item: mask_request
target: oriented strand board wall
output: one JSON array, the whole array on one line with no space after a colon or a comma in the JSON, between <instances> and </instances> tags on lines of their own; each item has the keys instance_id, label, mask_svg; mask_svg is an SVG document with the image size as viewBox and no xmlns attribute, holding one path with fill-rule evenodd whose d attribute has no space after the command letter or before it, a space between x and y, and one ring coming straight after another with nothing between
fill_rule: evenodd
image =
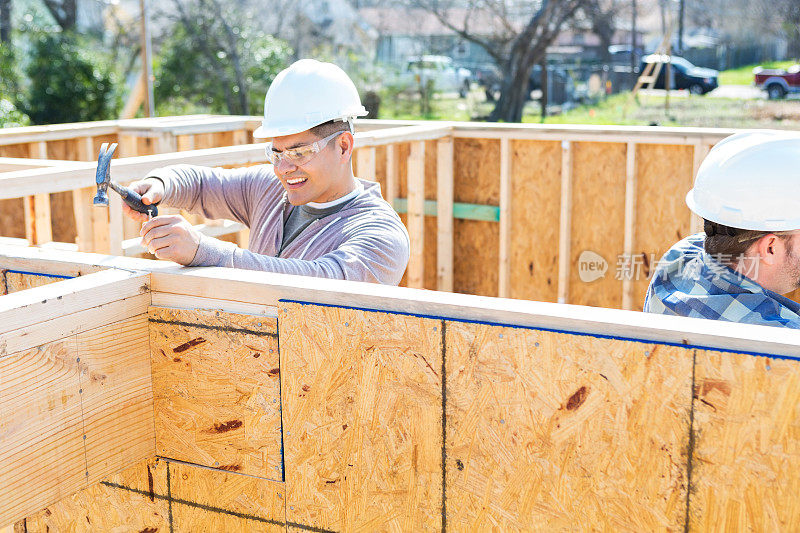
<instances>
[{"instance_id":1,"label":"oriented strand board wall","mask_svg":"<svg viewBox=\"0 0 800 533\"><path fill-rule=\"evenodd\" d=\"M454 292L491 296L496 296L498 292L499 224L495 222L464 220L456 220L454 226ZM454 202L488 205L499 205L500 189L500 141L495 139L471 139L455 138L454 143Z\"/></svg>"},{"instance_id":2,"label":"oriented strand board wall","mask_svg":"<svg viewBox=\"0 0 800 533\"><path fill-rule=\"evenodd\" d=\"M627 530L642 531L682 529L685 513L687 474L684 459L689 440L692 351L682 348L523 329L453 322L447 322L447 521L453 530Z\"/></svg>"},{"instance_id":3,"label":"oriented strand board wall","mask_svg":"<svg viewBox=\"0 0 800 533\"><path fill-rule=\"evenodd\" d=\"M281 302L279 309L287 496L287 521L330 530L381 530L424 531L441 528L442 497L441 320Z\"/></svg>"},{"instance_id":4,"label":"oriented strand board wall","mask_svg":"<svg viewBox=\"0 0 800 533\"><path fill-rule=\"evenodd\" d=\"M193 311L153 307L150 311L150 343L156 418L156 448L159 456L271 479L282 480L280 389L280 373L276 322L274 318L209 311Z\"/></svg>"},{"instance_id":5,"label":"oriented strand board wall","mask_svg":"<svg viewBox=\"0 0 800 533\"><path fill-rule=\"evenodd\" d=\"M286 531L284 484L240 474L160 459L149 459L129 468L60 501L17 523L17 528L28 533L120 531L150 532L253 531Z\"/></svg>"},{"instance_id":6,"label":"oriented strand board wall","mask_svg":"<svg viewBox=\"0 0 800 533\"><path fill-rule=\"evenodd\" d=\"M690 234L691 213L685 202L685 196L693 185L693 146L651 145L637 145L636 154L637 167L636 178L636 212L634 228L634 255L639 256L633 263L634 289L633 310L642 310L649 282L661 257L672 245Z\"/></svg>"},{"instance_id":7,"label":"oriented strand board wall","mask_svg":"<svg viewBox=\"0 0 800 533\"><path fill-rule=\"evenodd\" d=\"M53 275L27 273L8 270L0 270L0 295L13 293L19 291L41 286L69 279L69 277Z\"/></svg>"},{"instance_id":8,"label":"oriented strand board wall","mask_svg":"<svg viewBox=\"0 0 800 533\"><path fill-rule=\"evenodd\" d=\"M569 280L568 303L620 309L622 302L622 282L615 278L617 257L624 252L624 223L626 168L626 145L621 143L574 142L572 146L572 170L571 253ZM608 269L602 278L589 282L582 281L579 275L579 258L584 251L594 252L604 258L608 264Z\"/></svg>"},{"instance_id":9,"label":"oriented strand board wall","mask_svg":"<svg viewBox=\"0 0 800 533\"><path fill-rule=\"evenodd\" d=\"M0 523L7 523L37 511L77 490L95 483L113 471L122 469L154 454L153 409L146 315L136 317L73 336L30 350L0 357L0 427L4 444L0 451ZM26 464L26 477L19 478L20 464Z\"/></svg>"},{"instance_id":10,"label":"oriented strand board wall","mask_svg":"<svg viewBox=\"0 0 800 533\"><path fill-rule=\"evenodd\" d=\"M561 185L561 143L557 141L512 141L512 184L511 207L510 296L514 298L555 302L558 295L558 262Z\"/></svg>"},{"instance_id":11,"label":"oriented strand board wall","mask_svg":"<svg viewBox=\"0 0 800 533\"><path fill-rule=\"evenodd\" d=\"M796 531L800 520L800 506L797 495L800 491L800 361L788 360L698 350L695 382L694 423L695 433L690 508L690 530L765 531Z\"/></svg>"}]
</instances>

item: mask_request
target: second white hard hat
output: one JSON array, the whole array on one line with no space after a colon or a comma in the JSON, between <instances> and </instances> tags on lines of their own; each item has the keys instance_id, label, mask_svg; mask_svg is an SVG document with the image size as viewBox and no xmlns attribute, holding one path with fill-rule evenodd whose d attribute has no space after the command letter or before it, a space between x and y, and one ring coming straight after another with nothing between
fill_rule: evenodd
<instances>
[{"instance_id":1,"label":"second white hard hat","mask_svg":"<svg viewBox=\"0 0 800 533\"><path fill-rule=\"evenodd\" d=\"M707 220L735 228L764 231L784 231L800 229L800 134L792 132L756 131L732 135L715 145L699 168L693 188L687 195L686 203L693 212Z\"/></svg>"},{"instance_id":2,"label":"second white hard hat","mask_svg":"<svg viewBox=\"0 0 800 533\"><path fill-rule=\"evenodd\" d=\"M254 138L269 138L300 133L320 124L333 120L351 120L356 117L366 115L367 111L362 105L355 85L345 72L336 65L311 59L302 59L280 72L270 86L265 97L264 118L261 126L254 131Z\"/></svg>"}]
</instances>

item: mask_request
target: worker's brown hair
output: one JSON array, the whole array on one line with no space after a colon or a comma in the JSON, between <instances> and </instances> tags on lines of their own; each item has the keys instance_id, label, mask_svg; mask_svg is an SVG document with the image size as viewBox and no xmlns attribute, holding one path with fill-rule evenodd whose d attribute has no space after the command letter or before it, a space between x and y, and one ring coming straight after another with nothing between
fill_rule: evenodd
<instances>
[{"instance_id":1,"label":"worker's brown hair","mask_svg":"<svg viewBox=\"0 0 800 533\"><path fill-rule=\"evenodd\" d=\"M781 238L789 246L788 235L784 232L772 232L756 230L749 230L731 227L713 222L704 219L704 229L706 236L704 247L705 251L716 258L721 258L727 265L735 267L741 257L745 255L750 247L757 241L766 235L773 234Z\"/></svg>"},{"instance_id":2,"label":"worker's brown hair","mask_svg":"<svg viewBox=\"0 0 800 533\"><path fill-rule=\"evenodd\" d=\"M349 123L346 121L331 120L311 128L309 131L316 136L321 139L339 131L350 131Z\"/></svg>"}]
</instances>

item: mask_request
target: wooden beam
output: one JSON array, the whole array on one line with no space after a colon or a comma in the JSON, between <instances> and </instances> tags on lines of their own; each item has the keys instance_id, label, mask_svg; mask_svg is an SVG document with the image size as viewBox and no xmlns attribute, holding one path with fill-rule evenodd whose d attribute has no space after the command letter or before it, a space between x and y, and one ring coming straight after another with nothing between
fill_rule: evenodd
<instances>
[{"instance_id":1,"label":"wooden beam","mask_svg":"<svg viewBox=\"0 0 800 533\"><path fill-rule=\"evenodd\" d=\"M511 205L512 201L511 192L511 181L512 177L511 166L511 156L510 139L504 138L500 140L501 153L499 174L500 178L500 219L499 242L499 264L498 268L499 284L499 297L510 297L511 290L510 285L511 226Z\"/></svg>"},{"instance_id":2,"label":"wooden beam","mask_svg":"<svg viewBox=\"0 0 800 533\"><path fill-rule=\"evenodd\" d=\"M437 141L437 204L436 208L437 222L437 290L452 292L453 288L453 230L454 222L453 217L454 181L454 143L452 138L444 138Z\"/></svg>"},{"instance_id":3,"label":"wooden beam","mask_svg":"<svg viewBox=\"0 0 800 533\"><path fill-rule=\"evenodd\" d=\"M694 145L693 156L693 183L697 176L698 171L703 161L710 151L710 146L707 144L698 143ZM692 212L690 214L690 233L693 234L698 233L703 231L703 219L699 216Z\"/></svg>"},{"instance_id":4,"label":"wooden beam","mask_svg":"<svg viewBox=\"0 0 800 533\"><path fill-rule=\"evenodd\" d=\"M57 283L22 291L3 297L0 301L0 323L3 331L7 332L48 321L66 315L122 299L142 294L148 291L149 274L110 269L100 272L66 280ZM0 355L8 352L0 345Z\"/></svg>"},{"instance_id":5,"label":"wooden beam","mask_svg":"<svg viewBox=\"0 0 800 533\"><path fill-rule=\"evenodd\" d=\"M358 177L370 181L376 181L376 151L375 147L360 147L357 152L357 165Z\"/></svg>"},{"instance_id":6,"label":"wooden beam","mask_svg":"<svg viewBox=\"0 0 800 533\"><path fill-rule=\"evenodd\" d=\"M109 253L113 255L122 255L123 251L122 247L122 243L124 239L124 217L122 209L123 203L121 197L117 194L113 193L109 195L109 207L108 205L109 222L107 226ZM138 227L138 223L133 223Z\"/></svg>"},{"instance_id":7,"label":"wooden beam","mask_svg":"<svg viewBox=\"0 0 800 533\"><path fill-rule=\"evenodd\" d=\"M561 187L561 204L559 228L559 240L558 303L567 303L569 295L569 272L571 264L571 222L572 200L572 147L570 141L562 141Z\"/></svg>"},{"instance_id":8,"label":"wooden beam","mask_svg":"<svg viewBox=\"0 0 800 533\"><path fill-rule=\"evenodd\" d=\"M425 231L424 216L425 190L425 141L411 143L411 150L408 159L408 226L411 247L409 264L407 270L409 287L422 288L424 284L424 236Z\"/></svg>"},{"instance_id":9,"label":"wooden beam","mask_svg":"<svg viewBox=\"0 0 800 533\"><path fill-rule=\"evenodd\" d=\"M628 142L626 156L625 215L624 244L624 251L625 271L623 269L622 308L628 310L633 309L634 296L633 292L634 286L634 275L632 259L634 251L636 215L636 174L637 170L636 157L636 142Z\"/></svg>"},{"instance_id":10,"label":"wooden beam","mask_svg":"<svg viewBox=\"0 0 800 533\"><path fill-rule=\"evenodd\" d=\"M386 189L384 192L384 198L392 207L398 191L398 174L396 150L396 144L388 144L386 147Z\"/></svg>"}]
</instances>

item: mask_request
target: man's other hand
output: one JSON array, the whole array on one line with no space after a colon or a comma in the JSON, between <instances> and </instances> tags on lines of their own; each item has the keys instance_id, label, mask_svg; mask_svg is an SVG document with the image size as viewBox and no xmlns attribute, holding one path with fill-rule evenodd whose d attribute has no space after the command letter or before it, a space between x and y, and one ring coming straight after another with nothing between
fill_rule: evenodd
<instances>
[{"instance_id":1,"label":"man's other hand","mask_svg":"<svg viewBox=\"0 0 800 533\"><path fill-rule=\"evenodd\" d=\"M144 224L140 233L142 237L142 245L159 259L170 260L185 265L191 263L197 252L201 238L201 234L191 226L187 220L178 215L165 215L153 218Z\"/></svg>"},{"instance_id":2,"label":"man's other hand","mask_svg":"<svg viewBox=\"0 0 800 533\"><path fill-rule=\"evenodd\" d=\"M128 187L142 196L142 202L146 205L151 205L159 203L163 199L165 191L163 182L159 179L155 178L146 178L146 179L134 182ZM135 211L123 202L123 211L125 215L141 223L148 221L148 215Z\"/></svg>"}]
</instances>

